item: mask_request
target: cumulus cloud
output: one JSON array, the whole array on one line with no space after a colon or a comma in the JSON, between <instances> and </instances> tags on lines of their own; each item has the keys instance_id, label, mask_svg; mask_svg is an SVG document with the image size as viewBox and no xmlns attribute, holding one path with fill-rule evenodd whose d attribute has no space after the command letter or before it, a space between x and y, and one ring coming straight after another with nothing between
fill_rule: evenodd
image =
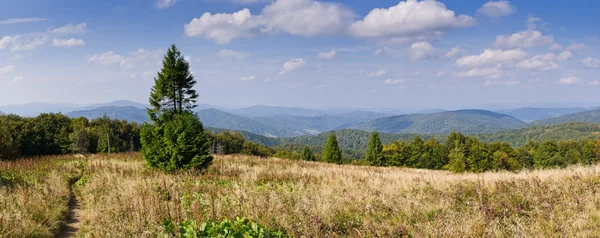
<instances>
[{"instance_id":1,"label":"cumulus cloud","mask_svg":"<svg viewBox=\"0 0 600 238\"><path fill-rule=\"evenodd\" d=\"M125 57L115 53L111 51L110 51L100 54L94 55L88 58L88 62L94 63L105 64L109 64L120 63Z\"/></svg>"},{"instance_id":2,"label":"cumulus cloud","mask_svg":"<svg viewBox=\"0 0 600 238\"><path fill-rule=\"evenodd\" d=\"M32 50L40 46L45 44L47 41L47 37L43 36L39 37L29 37L18 35L14 36L5 36L0 39L0 50L4 49L8 49L13 52L20 51Z\"/></svg>"},{"instance_id":3,"label":"cumulus cloud","mask_svg":"<svg viewBox=\"0 0 600 238\"><path fill-rule=\"evenodd\" d=\"M282 75L286 74L292 71L302 68L306 63L307 62L302 59L294 59L290 60L285 63L284 64L280 73Z\"/></svg>"},{"instance_id":4,"label":"cumulus cloud","mask_svg":"<svg viewBox=\"0 0 600 238\"><path fill-rule=\"evenodd\" d=\"M436 57L435 51L436 51L434 47L430 44L427 42L416 42L411 45L410 52L411 58L415 60L422 60L431 59Z\"/></svg>"},{"instance_id":5,"label":"cumulus cloud","mask_svg":"<svg viewBox=\"0 0 600 238\"><path fill-rule=\"evenodd\" d=\"M373 10L362 20L353 23L349 30L351 34L357 37L378 38L399 38L395 41L406 41L412 39L418 39L422 41L432 38L436 38L442 35L446 31L459 28L469 27L475 24L475 20L471 17L466 15L456 15L454 11L447 9L443 3L435 1L426 1L409 0L405 1L401 1L398 5L387 8L378 8Z\"/></svg>"},{"instance_id":6,"label":"cumulus cloud","mask_svg":"<svg viewBox=\"0 0 600 238\"><path fill-rule=\"evenodd\" d=\"M490 65L494 65L503 63L516 61L524 59L528 55L524 51L520 49L506 50L505 51L501 50L490 49L486 49L483 53L479 55L475 55L467 56L460 58L456 61L456 66L467 67L471 67L473 68L481 66Z\"/></svg>"},{"instance_id":7,"label":"cumulus cloud","mask_svg":"<svg viewBox=\"0 0 600 238\"><path fill-rule=\"evenodd\" d=\"M541 32L530 29L515 33L509 36L505 35L501 35L497 36L494 45L497 48L507 49L522 48L529 48L537 46L549 45L554 43L554 40L552 36L544 36Z\"/></svg>"},{"instance_id":8,"label":"cumulus cloud","mask_svg":"<svg viewBox=\"0 0 600 238\"><path fill-rule=\"evenodd\" d=\"M175 4L176 0L159 0L157 1L156 1L154 6L159 9L163 9L168 8L173 5Z\"/></svg>"},{"instance_id":9,"label":"cumulus cloud","mask_svg":"<svg viewBox=\"0 0 600 238\"><path fill-rule=\"evenodd\" d=\"M323 59L332 59L336 57L338 52L336 50L332 50L327 52L321 52L317 54L318 58Z\"/></svg>"},{"instance_id":10,"label":"cumulus cloud","mask_svg":"<svg viewBox=\"0 0 600 238\"><path fill-rule=\"evenodd\" d=\"M558 64L552 61L557 60L557 56L551 53L546 54L542 55L537 55L531 58L523 60L516 65L520 69L528 70L545 71L551 70L559 68Z\"/></svg>"},{"instance_id":11,"label":"cumulus cloud","mask_svg":"<svg viewBox=\"0 0 600 238\"><path fill-rule=\"evenodd\" d=\"M263 25L262 16L253 16L249 9L244 9L237 12L229 14L227 13L216 13L218 14L205 13L199 18L192 19L189 23L184 25L185 34L190 37L202 37L208 39L213 40L218 44L228 44L231 40L239 38L250 38L261 32L259 28Z\"/></svg>"},{"instance_id":12,"label":"cumulus cloud","mask_svg":"<svg viewBox=\"0 0 600 238\"><path fill-rule=\"evenodd\" d=\"M405 81L406 80L398 79L387 79L383 82L387 85L403 84Z\"/></svg>"},{"instance_id":13,"label":"cumulus cloud","mask_svg":"<svg viewBox=\"0 0 600 238\"><path fill-rule=\"evenodd\" d=\"M382 69L383 70L377 70L379 71L372 72L368 74L368 77L380 77L385 76L388 72L386 70Z\"/></svg>"},{"instance_id":14,"label":"cumulus cloud","mask_svg":"<svg viewBox=\"0 0 600 238\"><path fill-rule=\"evenodd\" d=\"M446 57L454 57L462 55L466 53L466 50L463 49L459 47L454 47L446 53Z\"/></svg>"},{"instance_id":15,"label":"cumulus cloud","mask_svg":"<svg viewBox=\"0 0 600 238\"><path fill-rule=\"evenodd\" d=\"M248 58L250 55L250 53L232 50L230 49L224 49L215 54L219 57L224 58L234 58L238 60L242 60Z\"/></svg>"},{"instance_id":16,"label":"cumulus cloud","mask_svg":"<svg viewBox=\"0 0 600 238\"><path fill-rule=\"evenodd\" d=\"M22 76L18 76L20 77L16 77L12 80L12 84L18 84L24 82L24 77Z\"/></svg>"},{"instance_id":17,"label":"cumulus cloud","mask_svg":"<svg viewBox=\"0 0 600 238\"><path fill-rule=\"evenodd\" d=\"M559 79L556 83L559 84L563 84L567 85L572 84L576 84L580 82L580 79L576 77L570 76L572 77L567 77Z\"/></svg>"},{"instance_id":18,"label":"cumulus cloud","mask_svg":"<svg viewBox=\"0 0 600 238\"><path fill-rule=\"evenodd\" d=\"M478 13L491 18L496 18L506 16L511 14L517 9L512 5L511 5L509 1L491 1L486 3L477 11Z\"/></svg>"},{"instance_id":19,"label":"cumulus cloud","mask_svg":"<svg viewBox=\"0 0 600 238\"><path fill-rule=\"evenodd\" d=\"M254 76L243 76L243 77L239 79L242 81L250 81L256 79L256 77Z\"/></svg>"},{"instance_id":20,"label":"cumulus cloud","mask_svg":"<svg viewBox=\"0 0 600 238\"><path fill-rule=\"evenodd\" d=\"M597 68L600 67L600 60L589 57L582 59L580 62L587 67L593 68Z\"/></svg>"},{"instance_id":21,"label":"cumulus cloud","mask_svg":"<svg viewBox=\"0 0 600 238\"><path fill-rule=\"evenodd\" d=\"M5 24L12 24L27 23L43 21L45 21L48 19L44 18L11 18L13 19L0 20L0 25Z\"/></svg>"},{"instance_id":22,"label":"cumulus cloud","mask_svg":"<svg viewBox=\"0 0 600 238\"><path fill-rule=\"evenodd\" d=\"M502 71L496 68L474 68L469 70L458 72L453 73L454 76L463 77L491 77L495 78L502 74Z\"/></svg>"},{"instance_id":23,"label":"cumulus cloud","mask_svg":"<svg viewBox=\"0 0 600 238\"><path fill-rule=\"evenodd\" d=\"M447 75L448 74L444 71L440 71L435 75L438 77L442 77Z\"/></svg>"},{"instance_id":24,"label":"cumulus cloud","mask_svg":"<svg viewBox=\"0 0 600 238\"><path fill-rule=\"evenodd\" d=\"M484 82L484 86L512 86L520 84L520 81L516 80L500 80L497 78L490 78Z\"/></svg>"},{"instance_id":25,"label":"cumulus cloud","mask_svg":"<svg viewBox=\"0 0 600 238\"><path fill-rule=\"evenodd\" d=\"M54 46L61 47L67 47L80 46L84 46L85 44L84 40L72 38L70 39L53 39L52 43Z\"/></svg>"},{"instance_id":26,"label":"cumulus cloud","mask_svg":"<svg viewBox=\"0 0 600 238\"><path fill-rule=\"evenodd\" d=\"M71 23L61 27L53 29L51 32L61 34L72 34L83 33L87 31L87 23L80 23L75 25Z\"/></svg>"},{"instance_id":27,"label":"cumulus cloud","mask_svg":"<svg viewBox=\"0 0 600 238\"><path fill-rule=\"evenodd\" d=\"M562 46L560 44L556 43L552 44L549 48L549 50L555 51L563 49L562 48Z\"/></svg>"},{"instance_id":28,"label":"cumulus cloud","mask_svg":"<svg viewBox=\"0 0 600 238\"><path fill-rule=\"evenodd\" d=\"M8 66L0 67L0 74L12 72L14 70L15 66L13 65L6 65Z\"/></svg>"},{"instance_id":29,"label":"cumulus cloud","mask_svg":"<svg viewBox=\"0 0 600 238\"><path fill-rule=\"evenodd\" d=\"M583 44L574 43L570 45L567 48L567 50L576 51L582 51L587 49L587 46L584 44Z\"/></svg>"},{"instance_id":30,"label":"cumulus cloud","mask_svg":"<svg viewBox=\"0 0 600 238\"><path fill-rule=\"evenodd\" d=\"M571 52L569 51L566 51L562 52L562 53L558 55L557 59L560 61L565 61L571 59L573 56Z\"/></svg>"},{"instance_id":31,"label":"cumulus cloud","mask_svg":"<svg viewBox=\"0 0 600 238\"><path fill-rule=\"evenodd\" d=\"M595 81L592 81L591 80L590 85L596 86L600 86L600 80L593 80Z\"/></svg>"}]
</instances>

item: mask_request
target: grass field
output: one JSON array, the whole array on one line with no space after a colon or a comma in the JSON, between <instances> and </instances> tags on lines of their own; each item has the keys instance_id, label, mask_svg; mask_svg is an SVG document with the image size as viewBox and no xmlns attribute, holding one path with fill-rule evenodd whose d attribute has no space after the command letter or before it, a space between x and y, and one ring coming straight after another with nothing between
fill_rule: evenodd
<instances>
[{"instance_id":1,"label":"grass field","mask_svg":"<svg viewBox=\"0 0 600 238\"><path fill-rule=\"evenodd\" d=\"M396 168L379 168L238 156L217 156L209 170L202 174L194 172L167 174L146 167L139 154L118 154L109 159L97 155L86 159L64 158L48 158L37 161L0 162L3 180L0 189L0 233L6 236L37 237L51 237L64 222L69 196L69 180L78 179L73 186L81 205L81 223L78 235L85 237L165 237L179 235L181 225L199 227L203 222L246 217L273 230L281 231L292 237L481 237L598 237L600 233L600 167L572 167L564 169L511 173L455 174L447 172Z\"/></svg>"}]
</instances>

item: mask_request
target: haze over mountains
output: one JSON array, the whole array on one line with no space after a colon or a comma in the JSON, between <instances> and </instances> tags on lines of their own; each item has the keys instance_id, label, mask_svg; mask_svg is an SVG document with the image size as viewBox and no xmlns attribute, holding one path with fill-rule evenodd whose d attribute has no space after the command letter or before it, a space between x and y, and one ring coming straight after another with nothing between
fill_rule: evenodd
<instances>
[{"instance_id":1,"label":"haze over mountains","mask_svg":"<svg viewBox=\"0 0 600 238\"><path fill-rule=\"evenodd\" d=\"M390 113L362 110L330 111L292 107L276 107L260 105L230 110L202 104L197 107L196 111L206 127L250 132L257 135L275 138L292 137L307 135L314 136L326 131L345 129L355 129L365 131L376 131L392 134L446 134L452 131L473 134L500 132L527 127L533 125L546 125L575 122L600 123L600 109L579 107L571 108L525 108L502 110L495 112L483 110L460 110L450 111L436 110L430 113L395 115ZM0 111L30 117L46 112L61 112L71 117L79 117L83 116L91 119L106 116L141 123L148 121L145 109L147 105L140 103L128 101L116 101L107 103L82 106L70 104L55 104L35 103L16 105L1 106Z\"/></svg>"}]
</instances>

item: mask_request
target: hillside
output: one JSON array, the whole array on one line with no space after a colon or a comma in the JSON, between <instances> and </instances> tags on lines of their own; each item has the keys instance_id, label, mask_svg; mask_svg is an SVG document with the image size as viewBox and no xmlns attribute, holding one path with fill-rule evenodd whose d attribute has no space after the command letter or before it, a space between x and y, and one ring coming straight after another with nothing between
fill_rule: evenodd
<instances>
[{"instance_id":1,"label":"hillside","mask_svg":"<svg viewBox=\"0 0 600 238\"><path fill-rule=\"evenodd\" d=\"M592 124L577 122L569 122L571 123L566 123L554 125L542 126L536 125L525 128L496 133L476 135L478 138L485 142L504 141L509 143L513 146L521 146L531 140L539 142L541 141L554 140L560 141L569 140L600 139L600 124Z\"/></svg>"},{"instance_id":2,"label":"hillside","mask_svg":"<svg viewBox=\"0 0 600 238\"><path fill-rule=\"evenodd\" d=\"M544 125L559 124L567 122L575 122L596 123L600 123L600 109L591 110L570 114L561 116L547 119L534 121L532 124L540 125Z\"/></svg>"},{"instance_id":3,"label":"hillside","mask_svg":"<svg viewBox=\"0 0 600 238\"><path fill-rule=\"evenodd\" d=\"M289 136L295 136L299 135L281 128L274 127L254 119L232 114L214 109L206 109L198 111L198 115L204 126L209 127L222 128L237 131L245 131L260 135L272 137Z\"/></svg>"},{"instance_id":4,"label":"hillside","mask_svg":"<svg viewBox=\"0 0 600 238\"><path fill-rule=\"evenodd\" d=\"M525 122L529 122L561 116L570 114L580 112L587 110L586 108L579 107L577 108L522 108L505 110L497 111L500 113L506 114L514 117Z\"/></svg>"},{"instance_id":5,"label":"hillside","mask_svg":"<svg viewBox=\"0 0 600 238\"><path fill-rule=\"evenodd\" d=\"M142 109L131 106L122 107L112 106L107 106L86 110L82 110L74 111L67 113L67 116L74 118L81 117L85 117L91 120L97 118L107 115L109 117L114 119L125 120L132 122L143 123L149 120L145 109Z\"/></svg>"},{"instance_id":6,"label":"hillside","mask_svg":"<svg viewBox=\"0 0 600 238\"><path fill-rule=\"evenodd\" d=\"M232 110L229 111L230 113L243 116L252 117L270 117L280 115L303 116L307 117L311 117L323 115L327 113L317 110L310 109L291 107L279 107L260 105L255 106Z\"/></svg>"},{"instance_id":7,"label":"hillside","mask_svg":"<svg viewBox=\"0 0 600 238\"><path fill-rule=\"evenodd\" d=\"M519 128L527 126L526 123L508 115L481 110L460 110L458 111L452 111L429 114L421 114L405 115L382 118L356 125L351 128L369 131L378 131L388 133L406 133L429 134L446 134L454 131L471 134L489 132L495 132Z\"/></svg>"}]
</instances>

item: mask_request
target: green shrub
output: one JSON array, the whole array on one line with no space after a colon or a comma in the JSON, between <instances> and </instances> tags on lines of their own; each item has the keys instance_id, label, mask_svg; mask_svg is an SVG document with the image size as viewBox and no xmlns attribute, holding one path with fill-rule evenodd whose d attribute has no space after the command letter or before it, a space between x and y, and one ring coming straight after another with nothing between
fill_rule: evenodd
<instances>
[{"instance_id":1,"label":"green shrub","mask_svg":"<svg viewBox=\"0 0 600 238\"><path fill-rule=\"evenodd\" d=\"M195 221L183 221L180 227L180 233L181 237L237 237L257 237L266 238L287 237L283 232L271 230L246 218L237 218L233 221L231 221L226 219L218 223L216 222L210 222L202 223L199 227Z\"/></svg>"},{"instance_id":2,"label":"green shrub","mask_svg":"<svg viewBox=\"0 0 600 238\"><path fill-rule=\"evenodd\" d=\"M205 137L202 124L196 116L189 113L173 115L172 120L166 121L160 125L156 124L144 124L141 131L142 154L148 163L153 167L159 168L167 172L179 169L204 169L211 165L213 159L208 152L208 141Z\"/></svg>"}]
</instances>

